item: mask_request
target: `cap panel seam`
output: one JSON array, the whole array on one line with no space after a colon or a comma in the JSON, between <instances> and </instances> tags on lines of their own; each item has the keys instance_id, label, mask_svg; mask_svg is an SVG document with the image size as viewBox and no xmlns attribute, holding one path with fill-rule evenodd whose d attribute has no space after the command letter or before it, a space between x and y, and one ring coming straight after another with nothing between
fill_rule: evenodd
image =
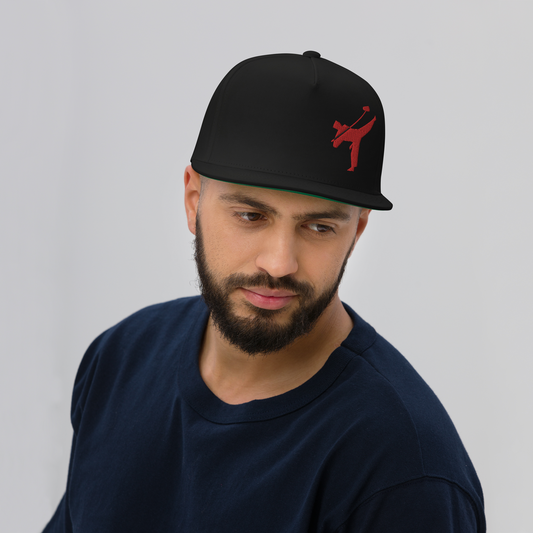
<instances>
[{"instance_id":1,"label":"cap panel seam","mask_svg":"<svg viewBox=\"0 0 533 533\"><path fill-rule=\"evenodd\" d=\"M318 83L318 71L315 58L310 58L314 70L314 74L313 87L317 87Z\"/></svg>"}]
</instances>

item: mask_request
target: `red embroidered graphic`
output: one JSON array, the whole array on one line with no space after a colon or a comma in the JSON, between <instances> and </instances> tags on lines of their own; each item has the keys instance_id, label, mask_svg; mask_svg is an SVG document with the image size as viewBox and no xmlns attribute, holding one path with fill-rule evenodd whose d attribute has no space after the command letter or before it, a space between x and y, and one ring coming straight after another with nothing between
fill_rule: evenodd
<instances>
[{"instance_id":1,"label":"red embroidered graphic","mask_svg":"<svg viewBox=\"0 0 533 533\"><path fill-rule=\"evenodd\" d=\"M335 121L333 127L337 130L337 134L332 141L334 147L336 148L340 146L344 141L348 141L352 143L350 147L351 153L351 166L347 171L354 171L355 166L357 168L359 151L361 140L372 128L374 123L376 120L376 115L370 122L358 129L353 128L363 117L371 109L367 106L363 106L363 113L356 122L350 126L342 125L337 121Z\"/></svg>"}]
</instances>

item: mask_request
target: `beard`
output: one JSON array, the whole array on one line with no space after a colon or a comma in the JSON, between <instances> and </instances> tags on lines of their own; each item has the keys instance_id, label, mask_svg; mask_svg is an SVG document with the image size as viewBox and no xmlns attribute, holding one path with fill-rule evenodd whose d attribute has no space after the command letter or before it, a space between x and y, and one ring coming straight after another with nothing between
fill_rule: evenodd
<instances>
[{"instance_id":1,"label":"beard","mask_svg":"<svg viewBox=\"0 0 533 533\"><path fill-rule=\"evenodd\" d=\"M333 283L318 295L310 283L295 280L289 276L275 278L264 272L259 272L253 275L234 273L219 281L210 270L207 263L199 213L196 220L195 252L194 256L198 272L200 291L208 308L215 327L225 339L243 352L251 356L276 352L288 346L298 338L310 332L323 312L331 302L336 294L344 273L350 253L355 243L355 239L345 258L337 277ZM279 289L288 290L297 294L298 306L284 323L277 323L276 318L289 310L283 309L271 310L256 307L246 300L245 304L253 315L248 317L242 317L235 313L229 296L239 287L266 287L270 289Z\"/></svg>"}]
</instances>

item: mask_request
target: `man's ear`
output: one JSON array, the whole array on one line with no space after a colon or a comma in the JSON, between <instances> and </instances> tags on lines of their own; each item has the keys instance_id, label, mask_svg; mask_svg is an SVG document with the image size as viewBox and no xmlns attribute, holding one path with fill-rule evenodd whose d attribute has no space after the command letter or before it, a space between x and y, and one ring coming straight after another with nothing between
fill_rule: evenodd
<instances>
[{"instance_id":1,"label":"man's ear","mask_svg":"<svg viewBox=\"0 0 533 533\"><path fill-rule=\"evenodd\" d=\"M193 169L191 165L188 165L185 170L184 175L184 201L187 220L189 230L196 236L196 218L199 205L202 182L199 174Z\"/></svg>"},{"instance_id":2,"label":"man's ear","mask_svg":"<svg viewBox=\"0 0 533 533\"><path fill-rule=\"evenodd\" d=\"M361 208L361 211L359 215L358 222L355 239L352 248L350 252L349 257L351 257L356 244L364 231L368 223L368 220L371 210L365 208Z\"/></svg>"}]
</instances>

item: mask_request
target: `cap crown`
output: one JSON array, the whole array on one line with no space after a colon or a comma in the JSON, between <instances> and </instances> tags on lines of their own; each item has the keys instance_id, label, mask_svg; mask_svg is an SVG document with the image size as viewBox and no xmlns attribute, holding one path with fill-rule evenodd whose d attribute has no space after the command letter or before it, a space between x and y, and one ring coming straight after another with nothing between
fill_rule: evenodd
<instances>
[{"instance_id":1,"label":"cap crown","mask_svg":"<svg viewBox=\"0 0 533 533\"><path fill-rule=\"evenodd\" d=\"M280 54L256 57L241 62L228 73L217 88L208 107L191 161L194 169L207 177L232 182L309 194L359 206L377 209L389 209L393 206L380 192L380 179L383 161L385 130L383 109L377 94L367 82L347 69L319 57L317 53L309 52L304 55Z\"/></svg>"}]
</instances>

